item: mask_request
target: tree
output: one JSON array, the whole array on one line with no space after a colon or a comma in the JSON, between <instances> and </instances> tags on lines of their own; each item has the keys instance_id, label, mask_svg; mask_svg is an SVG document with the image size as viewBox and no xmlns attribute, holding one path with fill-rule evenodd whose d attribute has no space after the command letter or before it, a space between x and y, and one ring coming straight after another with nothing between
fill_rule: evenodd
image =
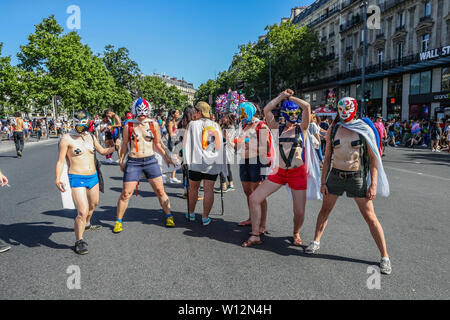
<instances>
[{"instance_id":1,"label":"tree","mask_svg":"<svg viewBox=\"0 0 450 320\"><path fill-rule=\"evenodd\" d=\"M37 106L41 108L50 104L54 95L61 96L64 108L69 112L73 109L85 109L94 114L112 106L118 100L125 100L121 91L116 85L114 79L107 70L101 58L93 54L89 46L82 44L80 36L75 32L64 33L52 14L49 18L44 19L42 23L36 26L35 32L28 37L28 45L21 46L21 50L17 55L20 62L18 66L25 74L20 79L25 85L30 100Z\"/></svg>"},{"instance_id":2,"label":"tree","mask_svg":"<svg viewBox=\"0 0 450 320\"><path fill-rule=\"evenodd\" d=\"M144 76L138 83L138 88L143 98L149 101L149 102L153 107L153 111L157 114L174 109L183 110L188 103L188 97L182 94L181 91L174 86L168 86L164 81L157 77L153 76Z\"/></svg>"}]
</instances>

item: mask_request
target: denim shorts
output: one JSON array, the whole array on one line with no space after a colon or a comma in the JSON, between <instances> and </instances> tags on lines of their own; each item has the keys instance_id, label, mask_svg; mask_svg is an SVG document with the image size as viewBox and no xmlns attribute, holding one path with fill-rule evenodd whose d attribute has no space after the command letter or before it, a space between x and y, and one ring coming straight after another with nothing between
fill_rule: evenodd
<instances>
[{"instance_id":1,"label":"denim shorts","mask_svg":"<svg viewBox=\"0 0 450 320\"><path fill-rule=\"evenodd\" d=\"M261 171L262 165L258 158L256 162L257 163L250 163L250 159L245 159L245 163L239 165L240 178L241 182L252 182L254 183L263 181L265 179L265 175L261 175Z\"/></svg>"},{"instance_id":2,"label":"denim shorts","mask_svg":"<svg viewBox=\"0 0 450 320\"><path fill-rule=\"evenodd\" d=\"M123 182L139 182L143 172L147 180L157 178L162 176L161 170L157 160L153 154L151 157L138 158L134 158L128 157L128 159L123 179Z\"/></svg>"},{"instance_id":3,"label":"denim shorts","mask_svg":"<svg viewBox=\"0 0 450 320\"><path fill-rule=\"evenodd\" d=\"M99 183L98 175L97 172L92 175L80 175L68 174L70 186L72 188L86 188L90 190L91 189L96 185Z\"/></svg>"}]
</instances>

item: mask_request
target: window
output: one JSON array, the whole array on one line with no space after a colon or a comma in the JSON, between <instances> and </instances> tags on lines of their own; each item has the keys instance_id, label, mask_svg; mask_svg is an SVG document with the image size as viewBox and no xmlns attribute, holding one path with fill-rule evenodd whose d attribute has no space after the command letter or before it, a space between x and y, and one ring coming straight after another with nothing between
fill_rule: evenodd
<instances>
[{"instance_id":1,"label":"window","mask_svg":"<svg viewBox=\"0 0 450 320\"><path fill-rule=\"evenodd\" d=\"M426 71L428 72L422 72L420 78L420 92L421 94L430 93L431 91L431 71Z\"/></svg>"},{"instance_id":2,"label":"window","mask_svg":"<svg viewBox=\"0 0 450 320\"><path fill-rule=\"evenodd\" d=\"M424 15L425 17L429 17L431 14L431 1L427 1L425 4L424 11Z\"/></svg>"},{"instance_id":3,"label":"window","mask_svg":"<svg viewBox=\"0 0 450 320\"><path fill-rule=\"evenodd\" d=\"M431 91L431 71L424 71L426 72L416 73L411 75L410 90L410 94L412 95L419 94L423 94L430 93Z\"/></svg>"},{"instance_id":4,"label":"window","mask_svg":"<svg viewBox=\"0 0 450 320\"><path fill-rule=\"evenodd\" d=\"M350 47L352 47L352 39L350 35L347 39L347 48Z\"/></svg>"},{"instance_id":5,"label":"window","mask_svg":"<svg viewBox=\"0 0 450 320\"><path fill-rule=\"evenodd\" d=\"M403 42L399 42L397 45L397 59L399 63L402 59L403 53Z\"/></svg>"},{"instance_id":6,"label":"window","mask_svg":"<svg viewBox=\"0 0 450 320\"><path fill-rule=\"evenodd\" d=\"M450 67L448 67L442 69L442 78L441 87L441 91L450 91Z\"/></svg>"},{"instance_id":7,"label":"window","mask_svg":"<svg viewBox=\"0 0 450 320\"><path fill-rule=\"evenodd\" d=\"M399 12L397 15L397 28L401 28L404 27L405 23L405 12L403 11L404 12Z\"/></svg>"},{"instance_id":8,"label":"window","mask_svg":"<svg viewBox=\"0 0 450 320\"><path fill-rule=\"evenodd\" d=\"M382 50L378 50L377 60L379 65L382 65L383 61L383 56L384 50L380 49Z\"/></svg>"},{"instance_id":9,"label":"window","mask_svg":"<svg viewBox=\"0 0 450 320\"><path fill-rule=\"evenodd\" d=\"M429 47L429 43L430 35L427 33L422 36L422 46L421 44L422 52L423 52L427 51Z\"/></svg>"},{"instance_id":10,"label":"window","mask_svg":"<svg viewBox=\"0 0 450 320\"><path fill-rule=\"evenodd\" d=\"M351 70L352 63L349 59L347 62L347 72L350 72Z\"/></svg>"},{"instance_id":11,"label":"window","mask_svg":"<svg viewBox=\"0 0 450 320\"><path fill-rule=\"evenodd\" d=\"M316 93L313 93L312 96L312 100L315 101L316 101L317 97Z\"/></svg>"},{"instance_id":12,"label":"window","mask_svg":"<svg viewBox=\"0 0 450 320\"><path fill-rule=\"evenodd\" d=\"M411 75L410 84L410 94L412 95L419 94L420 92L420 73L416 73Z\"/></svg>"},{"instance_id":13,"label":"window","mask_svg":"<svg viewBox=\"0 0 450 320\"><path fill-rule=\"evenodd\" d=\"M371 99L378 99L382 98L382 80L377 80L379 81L369 82L369 85L367 89L371 90Z\"/></svg>"},{"instance_id":14,"label":"window","mask_svg":"<svg viewBox=\"0 0 450 320\"><path fill-rule=\"evenodd\" d=\"M402 93L402 77L400 76L401 77L389 78L388 83L388 97L401 97Z\"/></svg>"}]
</instances>

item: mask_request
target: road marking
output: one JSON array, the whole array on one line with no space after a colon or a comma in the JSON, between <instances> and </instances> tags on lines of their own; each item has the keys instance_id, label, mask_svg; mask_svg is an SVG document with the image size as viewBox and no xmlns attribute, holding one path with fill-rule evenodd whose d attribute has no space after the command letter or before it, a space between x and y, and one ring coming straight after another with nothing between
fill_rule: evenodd
<instances>
[{"instance_id":1,"label":"road marking","mask_svg":"<svg viewBox=\"0 0 450 320\"><path fill-rule=\"evenodd\" d=\"M428 177L437 179L446 181L450 181L450 179L449 178L445 178L437 176L426 174L421 173L408 170L396 168L384 166L384 168L398 171L406 173L410 173L419 175Z\"/></svg>"}]
</instances>

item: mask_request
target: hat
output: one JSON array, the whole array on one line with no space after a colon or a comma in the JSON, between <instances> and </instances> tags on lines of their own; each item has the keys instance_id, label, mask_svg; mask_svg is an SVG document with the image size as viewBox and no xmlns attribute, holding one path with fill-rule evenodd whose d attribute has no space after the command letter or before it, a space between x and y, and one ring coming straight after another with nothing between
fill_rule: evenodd
<instances>
[{"instance_id":1,"label":"hat","mask_svg":"<svg viewBox=\"0 0 450 320\"><path fill-rule=\"evenodd\" d=\"M201 101L197 103L196 108L197 109L202 112L203 117L209 118L210 116L210 105L208 103Z\"/></svg>"}]
</instances>

